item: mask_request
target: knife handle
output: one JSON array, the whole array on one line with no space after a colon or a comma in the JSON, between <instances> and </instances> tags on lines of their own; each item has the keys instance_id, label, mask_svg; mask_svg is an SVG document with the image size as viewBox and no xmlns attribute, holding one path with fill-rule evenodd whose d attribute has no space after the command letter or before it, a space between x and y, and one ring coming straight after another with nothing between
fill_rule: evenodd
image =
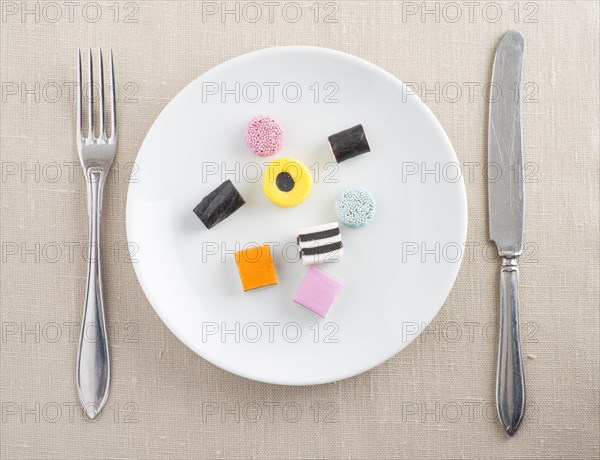
<instances>
[{"instance_id":1,"label":"knife handle","mask_svg":"<svg viewBox=\"0 0 600 460\"><path fill-rule=\"evenodd\" d=\"M496 392L496 400L499 419L506 432L512 437L518 429L523 417L525 409L525 389L522 356L519 320L519 298L518 294L519 276L517 261L516 257L511 258L501 257L502 263L500 275L500 318Z\"/></svg>"}]
</instances>

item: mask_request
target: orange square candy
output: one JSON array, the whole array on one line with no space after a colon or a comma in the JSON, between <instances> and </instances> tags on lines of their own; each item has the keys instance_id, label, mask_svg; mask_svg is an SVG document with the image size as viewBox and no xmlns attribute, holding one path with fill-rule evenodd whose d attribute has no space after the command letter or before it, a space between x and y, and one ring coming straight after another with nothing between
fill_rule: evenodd
<instances>
[{"instance_id":1,"label":"orange square candy","mask_svg":"<svg viewBox=\"0 0 600 460\"><path fill-rule=\"evenodd\" d=\"M265 245L241 250L235 253L235 258L237 267L243 290L247 291L278 284L278 278L271 254L269 245Z\"/></svg>"}]
</instances>

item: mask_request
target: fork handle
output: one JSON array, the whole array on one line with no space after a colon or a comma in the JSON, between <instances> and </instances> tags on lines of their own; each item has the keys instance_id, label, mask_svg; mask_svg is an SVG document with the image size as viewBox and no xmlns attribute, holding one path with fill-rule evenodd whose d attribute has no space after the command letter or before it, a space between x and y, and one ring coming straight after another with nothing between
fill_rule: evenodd
<instances>
[{"instance_id":1,"label":"fork handle","mask_svg":"<svg viewBox=\"0 0 600 460\"><path fill-rule=\"evenodd\" d=\"M88 268L87 282L83 316L77 361L77 385L79 398L87 415L92 419L97 416L107 400L110 381L110 364L107 332L103 300L100 255L100 232L102 197L105 179L105 174L101 169L91 168L86 173L88 193L89 233Z\"/></svg>"},{"instance_id":2,"label":"fork handle","mask_svg":"<svg viewBox=\"0 0 600 460\"><path fill-rule=\"evenodd\" d=\"M525 387L519 323L519 297L518 293L519 277L517 258L502 257L502 263L500 277L500 320L496 391L496 400L499 419L505 430L510 436L514 435L518 429L523 417L525 409Z\"/></svg>"}]
</instances>

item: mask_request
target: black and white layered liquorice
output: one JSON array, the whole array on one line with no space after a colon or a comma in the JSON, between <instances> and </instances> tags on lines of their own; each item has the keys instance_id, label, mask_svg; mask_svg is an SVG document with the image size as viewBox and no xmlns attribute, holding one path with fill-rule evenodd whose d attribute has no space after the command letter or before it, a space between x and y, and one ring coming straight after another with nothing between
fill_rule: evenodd
<instances>
[{"instance_id":1,"label":"black and white layered liquorice","mask_svg":"<svg viewBox=\"0 0 600 460\"><path fill-rule=\"evenodd\" d=\"M325 263L326 262L338 262L343 254L343 247L339 225L336 221L331 223L300 229L297 238L297 242L299 246L301 259L304 265Z\"/></svg>"}]
</instances>

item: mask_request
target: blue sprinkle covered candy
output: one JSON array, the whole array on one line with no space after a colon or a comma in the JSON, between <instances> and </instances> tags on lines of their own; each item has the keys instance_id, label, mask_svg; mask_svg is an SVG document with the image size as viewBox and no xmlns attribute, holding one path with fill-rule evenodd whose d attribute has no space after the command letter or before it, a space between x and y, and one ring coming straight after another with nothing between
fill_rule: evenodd
<instances>
[{"instance_id":1,"label":"blue sprinkle covered candy","mask_svg":"<svg viewBox=\"0 0 600 460\"><path fill-rule=\"evenodd\" d=\"M375 199L365 188L349 188L337 197L335 204L335 212L340 222L345 225L351 227L361 227L369 223L374 216L376 208Z\"/></svg>"}]
</instances>

